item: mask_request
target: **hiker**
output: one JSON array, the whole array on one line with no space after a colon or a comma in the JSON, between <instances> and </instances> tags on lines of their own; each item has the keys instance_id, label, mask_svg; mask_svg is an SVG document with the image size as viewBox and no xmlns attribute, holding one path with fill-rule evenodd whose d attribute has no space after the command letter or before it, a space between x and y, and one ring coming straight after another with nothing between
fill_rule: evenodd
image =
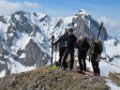
<instances>
[{"instance_id":1,"label":"hiker","mask_svg":"<svg viewBox=\"0 0 120 90\"><path fill-rule=\"evenodd\" d=\"M73 33L74 33L74 30L71 28L69 28L68 33L66 46L65 44L66 47L65 52L63 59L62 66L63 71L64 69L65 71L68 66L66 60L69 54L70 54L70 63L69 70L71 71L73 69L74 59L74 47L77 40L77 39Z\"/></svg>"},{"instance_id":2,"label":"hiker","mask_svg":"<svg viewBox=\"0 0 120 90\"><path fill-rule=\"evenodd\" d=\"M57 64L59 64L56 66L61 66L62 57L63 57L65 50L65 45L67 38L66 40L68 33L66 29L64 33L55 43L54 41L53 45L57 45L59 42L59 60Z\"/></svg>"},{"instance_id":3,"label":"hiker","mask_svg":"<svg viewBox=\"0 0 120 90\"><path fill-rule=\"evenodd\" d=\"M88 50L90 47L89 42L88 44L87 38L80 36L80 37L77 43L76 44L76 48L78 48L78 58L80 69L81 70L77 72L81 73L85 73L83 72L87 71L86 66L86 57Z\"/></svg>"},{"instance_id":4,"label":"hiker","mask_svg":"<svg viewBox=\"0 0 120 90\"><path fill-rule=\"evenodd\" d=\"M94 73L95 76L100 76L100 73L99 64L102 51L103 51L102 42L97 40L98 39L94 39L91 46L91 61Z\"/></svg>"}]
</instances>

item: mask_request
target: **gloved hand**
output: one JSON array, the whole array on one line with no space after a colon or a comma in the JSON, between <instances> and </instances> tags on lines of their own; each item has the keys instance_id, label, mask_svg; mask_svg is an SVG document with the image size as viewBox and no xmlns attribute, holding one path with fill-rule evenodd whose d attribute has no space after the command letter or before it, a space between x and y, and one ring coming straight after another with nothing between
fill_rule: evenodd
<instances>
[{"instance_id":1,"label":"gloved hand","mask_svg":"<svg viewBox=\"0 0 120 90\"><path fill-rule=\"evenodd\" d=\"M64 45L65 48L67 48L67 45Z\"/></svg>"},{"instance_id":2,"label":"gloved hand","mask_svg":"<svg viewBox=\"0 0 120 90\"><path fill-rule=\"evenodd\" d=\"M52 45L55 45L55 43L52 43Z\"/></svg>"}]
</instances>

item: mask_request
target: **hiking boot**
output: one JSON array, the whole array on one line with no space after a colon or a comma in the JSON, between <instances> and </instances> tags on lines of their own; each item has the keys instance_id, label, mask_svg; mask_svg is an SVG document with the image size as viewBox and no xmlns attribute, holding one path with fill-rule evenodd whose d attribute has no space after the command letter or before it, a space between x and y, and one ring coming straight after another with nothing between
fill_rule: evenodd
<instances>
[{"instance_id":1,"label":"hiking boot","mask_svg":"<svg viewBox=\"0 0 120 90\"><path fill-rule=\"evenodd\" d=\"M66 68L65 67L61 67L62 70L66 70Z\"/></svg>"},{"instance_id":2,"label":"hiking boot","mask_svg":"<svg viewBox=\"0 0 120 90\"><path fill-rule=\"evenodd\" d=\"M97 74L95 75L100 77L100 74L99 73L95 73Z\"/></svg>"},{"instance_id":3,"label":"hiking boot","mask_svg":"<svg viewBox=\"0 0 120 90\"><path fill-rule=\"evenodd\" d=\"M76 71L81 74L85 74L85 72L84 72L80 70L81 71Z\"/></svg>"},{"instance_id":4,"label":"hiking boot","mask_svg":"<svg viewBox=\"0 0 120 90\"><path fill-rule=\"evenodd\" d=\"M87 71L83 70L82 72L85 73Z\"/></svg>"},{"instance_id":5,"label":"hiking boot","mask_svg":"<svg viewBox=\"0 0 120 90\"><path fill-rule=\"evenodd\" d=\"M94 76L100 76L100 74L98 73L94 73Z\"/></svg>"},{"instance_id":6,"label":"hiking boot","mask_svg":"<svg viewBox=\"0 0 120 90\"><path fill-rule=\"evenodd\" d=\"M72 68L69 68L68 71L72 71Z\"/></svg>"},{"instance_id":7,"label":"hiking boot","mask_svg":"<svg viewBox=\"0 0 120 90\"><path fill-rule=\"evenodd\" d=\"M60 62L55 61L55 65L58 66L62 65L59 63Z\"/></svg>"}]
</instances>

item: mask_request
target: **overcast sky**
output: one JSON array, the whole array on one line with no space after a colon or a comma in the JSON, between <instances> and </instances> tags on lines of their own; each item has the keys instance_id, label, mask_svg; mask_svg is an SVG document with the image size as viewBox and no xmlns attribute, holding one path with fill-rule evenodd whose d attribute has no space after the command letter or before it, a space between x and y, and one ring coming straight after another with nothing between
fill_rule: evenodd
<instances>
[{"instance_id":1,"label":"overcast sky","mask_svg":"<svg viewBox=\"0 0 120 90\"><path fill-rule=\"evenodd\" d=\"M101 20L104 21L105 25L109 26L113 28L119 29L120 31L120 0L0 0L0 15L3 14L9 13L13 12L17 10L22 10L38 12L45 12L49 15L53 17L60 16L64 17L71 16L75 15L80 9L84 9L93 17L98 20L101 21Z\"/></svg>"}]
</instances>

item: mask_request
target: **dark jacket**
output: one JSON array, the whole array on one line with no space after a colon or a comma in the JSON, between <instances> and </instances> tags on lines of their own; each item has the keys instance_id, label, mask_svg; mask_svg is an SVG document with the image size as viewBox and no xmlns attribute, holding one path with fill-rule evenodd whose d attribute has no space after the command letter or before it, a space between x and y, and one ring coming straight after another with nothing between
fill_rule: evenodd
<instances>
[{"instance_id":1,"label":"dark jacket","mask_svg":"<svg viewBox=\"0 0 120 90\"><path fill-rule=\"evenodd\" d=\"M67 40L67 35L63 35L53 44L55 45L59 43L59 48L65 48L65 44Z\"/></svg>"},{"instance_id":2,"label":"dark jacket","mask_svg":"<svg viewBox=\"0 0 120 90\"><path fill-rule=\"evenodd\" d=\"M84 40L82 43L78 42L76 44L76 48L78 48L79 53L82 54L86 54L88 50L90 47L90 46L87 40Z\"/></svg>"},{"instance_id":3,"label":"dark jacket","mask_svg":"<svg viewBox=\"0 0 120 90\"><path fill-rule=\"evenodd\" d=\"M95 54L101 54L103 50L102 42L97 42L99 43L93 42L91 49L92 47L92 53Z\"/></svg>"},{"instance_id":4,"label":"dark jacket","mask_svg":"<svg viewBox=\"0 0 120 90\"><path fill-rule=\"evenodd\" d=\"M74 49L76 41L77 41L77 37L76 39L75 35L71 34L73 35L68 35L67 37L66 48L69 49Z\"/></svg>"}]
</instances>

